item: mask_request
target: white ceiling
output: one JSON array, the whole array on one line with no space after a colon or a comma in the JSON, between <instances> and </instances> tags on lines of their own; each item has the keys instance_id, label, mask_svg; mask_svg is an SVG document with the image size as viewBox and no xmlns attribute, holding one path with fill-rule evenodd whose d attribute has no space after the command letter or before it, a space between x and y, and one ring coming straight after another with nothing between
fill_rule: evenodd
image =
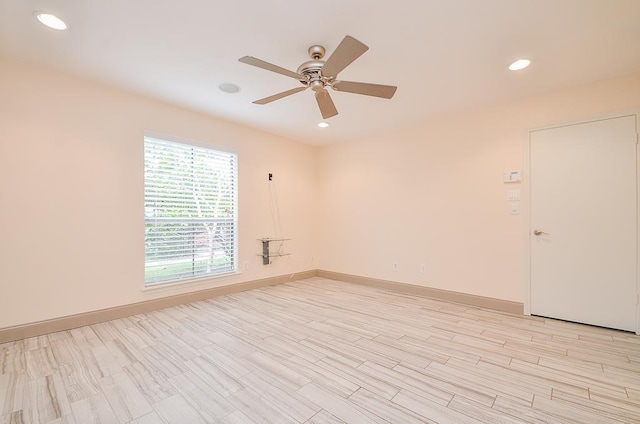
<instances>
[{"instance_id":1,"label":"white ceiling","mask_svg":"<svg viewBox=\"0 0 640 424\"><path fill-rule=\"evenodd\" d=\"M39 64L149 96L308 143L323 144L389 131L447 114L582 83L640 71L640 0L325 0L321 2L286 0L180 0L0 0L0 56ZM328 120L332 127L320 130L315 125L322 120L311 89L260 107L251 101L299 86L296 80L237 62L239 57L251 55L294 71L308 58L306 49L314 43L327 47L327 58L347 33L368 45L371 49L340 74L340 79L399 86L396 96L390 100L339 92L331 93L340 114ZM54 13L70 24L69 31L58 32L39 25L32 14L37 10ZM506 70L509 63L522 56L532 60L532 66L517 73ZM226 81L242 87L238 94L225 94L216 87Z\"/></svg>"}]
</instances>

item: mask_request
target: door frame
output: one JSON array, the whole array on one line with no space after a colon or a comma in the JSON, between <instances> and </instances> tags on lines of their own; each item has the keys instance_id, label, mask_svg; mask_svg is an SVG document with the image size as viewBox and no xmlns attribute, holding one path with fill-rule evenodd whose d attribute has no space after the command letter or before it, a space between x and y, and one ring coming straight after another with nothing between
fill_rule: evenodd
<instances>
[{"instance_id":1,"label":"door frame","mask_svg":"<svg viewBox=\"0 0 640 424\"><path fill-rule=\"evenodd\" d=\"M637 223L636 240L637 255L636 260L636 321L635 334L640 336L640 217L640 143L638 139L640 131L640 110L635 109L631 111L599 115L588 118L558 123L551 125L529 128L525 130L524 139L524 166L521 202L521 211L523 212L524 260L525 291L524 296L524 315L531 316L531 237L533 228L531 222L531 132L583 124L617 118L633 116L635 118L637 139L636 146L636 214Z\"/></svg>"}]
</instances>

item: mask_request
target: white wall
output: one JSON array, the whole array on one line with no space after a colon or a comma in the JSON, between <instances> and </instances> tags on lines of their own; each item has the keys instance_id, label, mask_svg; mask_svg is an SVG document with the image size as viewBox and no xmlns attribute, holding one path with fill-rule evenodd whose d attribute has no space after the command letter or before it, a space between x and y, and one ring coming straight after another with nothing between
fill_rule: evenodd
<instances>
[{"instance_id":1,"label":"white wall","mask_svg":"<svg viewBox=\"0 0 640 424\"><path fill-rule=\"evenodd\" d=\"M452 116L417 127L369 138L324 147L320 153L320 185L323 197L321 221L326 224L321 234L320 268L328 270L479 295L520 302L524 302L524 215L512 216L506 196L507 189L519 188L526 196L524 184L508 185L502 183L502 173L511 170L524 170L524 141L528 129L589 118L598 115L640 107L640 73ZM398 261L400 271L392 271L393 261ZM419 274L420 264L426 264L426 274Z\"/></svg>"},{"instance_id":2,"label":"white wall","mask_svg":"<svg viewBox=\"0 0 640 424\"><path fill-rule=\"evenodd\" d=\"M314 250L317 222L317 203L316 148L186 110L39 68L0 60L0 328L105 308L222 285L313 269L317 264L302 261L303 256L317 256ZM239 155L239 262L250 261L250 269L240 275L223 280L211 280L201 285L143 293L144 271L143 142L144 130L234 148ZM273 173L278 192L283 231L293 239L287 246L294 255L267 266L261 265L259 237L274 235L268 200L267 175Z\"/></svg>"}]
</instances>

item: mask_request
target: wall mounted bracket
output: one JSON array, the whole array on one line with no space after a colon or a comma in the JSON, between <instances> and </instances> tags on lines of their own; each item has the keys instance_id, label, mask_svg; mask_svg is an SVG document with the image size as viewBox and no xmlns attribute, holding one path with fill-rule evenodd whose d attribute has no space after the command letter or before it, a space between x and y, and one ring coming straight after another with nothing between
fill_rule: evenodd
<instances>
[{"instance_id":1,"label":"wall mounted bracket","mask_svg":"<svg viewBox=\"0 0 640 424\"><path fill-rule=\"evenodd\" d=\"M280 238L263 238L257 240L262 242L262 254L257 254L263 258L263 265L267 265L271 263L271 258L276 257L288 256L292 254L288 253L279 253L281 252L271 253L270 250L270 242L281 242L290 240L292 239Z\"/></svg>"}]
</instances>

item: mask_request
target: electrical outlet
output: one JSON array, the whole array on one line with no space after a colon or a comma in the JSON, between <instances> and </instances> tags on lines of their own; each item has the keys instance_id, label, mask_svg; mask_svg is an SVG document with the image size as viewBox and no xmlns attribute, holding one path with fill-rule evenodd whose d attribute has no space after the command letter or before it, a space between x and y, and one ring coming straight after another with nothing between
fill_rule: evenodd
<instances>
[{"instance_id":1,"label":"electrical outlet","mask_svg":"<svg viewBox=\"0 0 640 424\"><path fill-rule=\"evenodd\" d=\"M420 274L426 274L426 265L422 264L421 263L419 270Z\"/></svg>"},{"instance_id":2,"label":"electrical outlet","mask_svg":"<svg viewBox=\"0 0 640 424\"><path fill-rule=\"evenodd\" d=\"M393 269L394 271L398 271L399 269L399 264L397 262L393 262Z\"/></svg>"},{"instance_id":3,"label":"electrical outlet","mask_svg":"<svg viewBox=\"0 0 640 424\"><path fill-rule=\"evenodd\" d=\"M243 270L246 271L249 269L249 263L248 261L244 261L243 264Z\"/></svg>"}]
</instances>

